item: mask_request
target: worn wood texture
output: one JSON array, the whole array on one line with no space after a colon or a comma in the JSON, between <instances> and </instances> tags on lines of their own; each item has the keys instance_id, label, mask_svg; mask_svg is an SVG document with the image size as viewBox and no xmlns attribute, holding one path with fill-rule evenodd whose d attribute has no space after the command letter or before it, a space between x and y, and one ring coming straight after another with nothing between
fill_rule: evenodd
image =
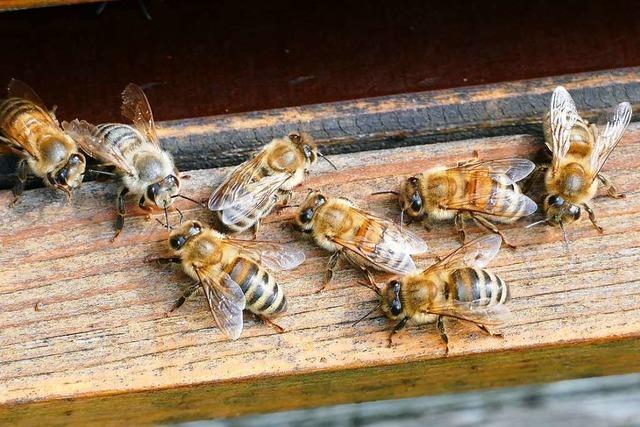
<instances>
[{"instance_id":1,"label":"worn wood texture","mask_svg":"<svg viewBox=\"0 0 640 427\"><path fill-rule=\"evenodd\" d=\"M23 9L36 8L54 6L61 6L74 5L86 3L94 3L106 1L114 1L112 0L2 0L0 3L0 11L7 11Z\"/></svg>"},{"instance_id":2,"label":"worn wood texture","mask_svg":"<svg viewBox=\"0 0 640 427\"><path fill-rule=\"evenodd\" d=\"M548 108L551 92L559 84L565 85L570 91L582 115L591 119L622 101L629 101L636 112L640 111L640 68L623 69L478 86L388 96L368 99L182 120L159 123L159 135L164 145L174 156L180 170L203 169L238 164L254 151L275 137L293 130L308 132L316 139L325 153L332 154L432 143L466 138L526 133L541 134L541 117ZM15 180L15 156L0 156L0 188L11 188Z\"/></svg>"},{"instance_id":3,"label":"worn wood texture","mask_svg":"<svg viewBox=\"0 0 640 427\"><path fill-rule=\"evenodd\" d=\"M307 253L307 260L298 270L278 275L290 298L290 311L278 321L287 331L281 335L248 317L242 338L235 343L223 340L208 313L201 295L197 295L170 317L164 313L190 282L179 270L144 263L144 257L164 252L166 232L134 207L119 240L112 244L115 185L88 182L70 204L47 189L29 190L20 204L9 210L10 192L0 192L0 245L0 349L0 422L59 424L132 420L139 424L194 418L224 416L334 403L416 395L637 371L640 329L640 283L637 279L640 231L638 184L640 126L634 123L607 164L608 173L628 196L625 200L597 199L594 206L606 233L598 236L585 220L570 229L571 253L565 253L559 230L543 227L524 229L525 220L504 228L511 241L520 246L515 252L503 250L491 265L511 286L513 319L504 327L504 338L484 336L474 326L447 321L451 349L447 357L433 327L411 328L399 336L393 349L385 346L390 323L379 314L353 328L352 323L375 304L371 292L355 284L362 276L349 266L339 270L329 291L316 295L329 256L282 225L293 213L288 210L267 219L261 238L291 240ZM321 189L331 194L350 197L364 208L397 219L397 204L388 198L369 194L396 186L400 177L436 164L449 164L468 158L475 149L485 158L535 155L543 143L530 135L469 140L334 156L338 173L319 163L304 186ZM189 171L184 194L204 199L227 169ZM429 242L433 256L446 254L457 246L453 226L444 224L430 232L411 226ZM209 218L207 213L183 201L177 205L190 217ZM303 187L295 196L293 204L307 193ZM433 260L424 258L418 265L426 266ZM469 228L472 238L480 231Z\"/></svg>"}]
</instances>

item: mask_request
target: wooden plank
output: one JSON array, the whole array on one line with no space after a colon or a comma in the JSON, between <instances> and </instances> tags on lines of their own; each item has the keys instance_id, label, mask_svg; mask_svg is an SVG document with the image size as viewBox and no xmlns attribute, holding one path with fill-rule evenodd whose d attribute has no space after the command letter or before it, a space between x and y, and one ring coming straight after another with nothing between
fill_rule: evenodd
<instances>
[{"instance_id":1,"label":"wooden plank","mask_svg":"<svg viewBox=\"0 0 640 427\"><path fill-rule=\"evenodd\" d=\"M635 112L640 111L640 68L624 69L461 88L396 95L369 99L341 102L165 122L160 123L159 135L163 144L174 156L180 170L203 169L238 164L258 148L277 136L293 130L304 131L315 137L324 152L334 154L454 140L466 138L526 133L541 134L540 119L548 107L551 91L559 84L565 85L571 92L581 113L589 119L623 101L630 101ZM15 180L15 156L0 156L0 188L11 188Z\"/></svg>"},{"instance_id":2,"label":"wooden plank","mask_svg":"<svg viewBox=\"0 0 640 427\"><path fill-rule=\"evenodd\" d=\"M242 338L236 342L224 341L214 326L202 297L195 297L169 318L164 314L189 281L177 270L143 263L145 256L164 252L165 231L135 208L119 241L111 244L114 185L87 183L70 204L46 189L31 190L14 210L7 208L11 193L0 191L0 246L0 381L2 385L0 421L46 419L51 423L132 418L139 424L186 418L221 416L395 396L405 396L637 371L640 324L640 288L636 268L640 254L640 202L638 197L640 125L633 123L607 165L608 172L628 197L623 200L598 199L594 206L606 233L598 236L585 220L570 229L571 254L565 253L558 230L543 227L524 229L522 221L504 229L518 251L502 250L491 267L511 285L513 318L505 328L503 339L483 335L471 326L449 321L450 351L447 357L433 328L412 328L399 336L393 349L385 346L390 323L379 314L353 328L352 323L375 304L371 292L356 285L361 276L352 268L340 269L330 290L316 295L328 255L281 225L293 214L288 210L267 219L262 238L295 241L307 253L307 261L299 269L278 276L289 296L291 310L278 321L288 330L282 335L248 317ZM485 159L534 155L543 145L538 138L523 135L460 141L334 156L339 172L333 172L324 164L317 165L305 186L352 198L362 207L397 219L397 206L388 198L369 195L375 191L396 187L398 178L436 164L452 164L478 150ZM184 194L204 199L227 169L189 171ZM452 225L444 225L430 232L411 226L429 242L434 255L444 255L457 246ZM208 214L184 202L178 204L188 217L208 218ZM307 193L303 188L295 196L294 203ZM480 232L470 228L471 237Z\"/></svg>"},{"instance_id":3,"label":"wooden plank","mask_svg":"<svg viewBox=\"0 0 640 427\"><path fill-rule=\"evenodd\" d=\"M7 11L24 9L45 7L74 5L86 3L94 3L106 1L114 1L112 0L3 0L0 4L0 11Z\"/></svg>"}]
</instances>

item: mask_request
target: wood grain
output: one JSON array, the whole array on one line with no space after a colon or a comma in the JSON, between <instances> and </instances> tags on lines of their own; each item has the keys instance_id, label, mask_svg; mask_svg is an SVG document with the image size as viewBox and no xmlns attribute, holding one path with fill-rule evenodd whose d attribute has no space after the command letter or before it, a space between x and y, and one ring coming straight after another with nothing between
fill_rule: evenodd
<instances>
[{"instance_id":1,"label":"wood grain","mask_svg":"<svg viewBox=\"0 0 640 427\"><path fill-rule=\"evenodd\" d=\"M451 349L448 357L432 327L411 328L399 336L393 349L385 346L390 323L379 314L353 328L352 323L375 304L371 292L354 284L361 276L348 266L339 271L330 290L316 295L328 255L282 225L293 214L289 210L268 218L260 237L294 242L307 253L307 261L295 271L277 275L289 295L290 309L278 322L288 330L281 335L247 316L243 336L238 342L226 342L214 326L201 295L196 295L171 317L164 314L189 282L179 270L144 263L145 256L164 253L166 232L134 207L121 238L112 244L114 184L87 183L70 204L47 189L29 190L20 204L9 210L10 192L0 192L0 295L0 404L0 422L29 422L35 415L51 424L132 419L139 424L257 412L334 403L416 395L637 371L640 329L640 283L636 277L640 252L640 202L638 198L640 126L634 123L608 162L607 172L628 196L625 200L597 199L594 206L606 233L600 237L585 220L570 229L571 253L565 253L558 230L542 227L524 230L525 220L504 229L518 251L503 250L490 266L511 285L513 317L504 329L504 339L482 335L475 327L452 321L447 323ZM534 155L543 145L537 137L523 135L469 140L333 156L338 173L319 163L304 186L351 198L364 208L397 219L397 204L385 197L369 195L376 190L395 188L400 177L436 164L452 164L478 150L484 159ZM228 169L189 171L184 194L204 199ZM411 226L429 242L433 256L446 254L457 246L452 225L445 224L430 232ZM188 217L209 218L207 213L183 201L178 205ZM293 202L307 194L302 187ZM426 266L433 260L425 259L418 264ZM471 237L480 232L470 227Z\"/></svg>"},{"instance_id":2,"label":"wood grain","mask_svg":"<svg viewBox=\"0 0 640 427\"><path fill-rule=\"evenodd\" d=\"M640 68L623 69L460 88L395 95L383 97L227 115L163 122L159 123L159 135L164 145L173 155L180 170L204 169L239 164L258 148L278 136L294 130L307 132L315 138L325 153L334 154L490 136L529 133L539 136L541 117L548 107L552 90L559 84L565 85L571 92L583 117L591 119L622 101L629 101L636 112L640 110ZM0 188L10 189L15 182L16 157L0 154ZM43 185L38 181L32 181L32 185Z\"/></svg>"}]
</instances>

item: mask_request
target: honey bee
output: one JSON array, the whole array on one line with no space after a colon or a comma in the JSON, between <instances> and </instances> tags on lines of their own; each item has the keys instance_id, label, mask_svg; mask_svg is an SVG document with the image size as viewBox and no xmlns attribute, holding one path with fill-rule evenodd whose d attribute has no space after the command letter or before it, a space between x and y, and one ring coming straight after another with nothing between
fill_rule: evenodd
<instances>
[{"instance_id":1,"label":"honey bee","mask_svg":"<svg viewBox=\"0 0 640 427\"><path fill-rule=\"evenodd\" d=\"M471 219L480 227L501 236L505 244L513 248L493 222L512 223L520 218L534 213L537 209L536 203L521 192L517 182L523 179L533 171L535 166L530 160L514 158L502 160L482 161L475 159L461 163L452 168L436 167L411 177L402 183L400 191L397 193L401 210L401 223L406 212L410 219L425 220L428 228L431 220L448 220L453 218L462 244L466 236L464 225L465 219Z\"/></svg>"},{"instance_id":2,"label":"honey bee","mask_svg":"<svg viewBox=\"0 0 640 427\"><path fill-rule=\"evenodd\" d=\"M70 197L72 190L80 186L84 175L86 163L84 155L79 152L76 142L61 129L53 111L49 111L35 92L23 82L13 79L8 86L8 98L0 101L0 137L0 141L5 142L21 158L17 166L17 181L13 190L15 204L24 190L26 180L29 172L44 180L46 185L61 191Z\"/></svg>"},{"instance_id":3,"label":"honey bee","mask_svg":"<svg viewBox=\"0 0 640 427\"><path fill-rule=\"evenodd\" d=\"M315 162L318 156L325 157L318 152L316 144L306 135L291 132L288 137L274 139L252 158L239 166L214 190L208 203L209 210L214 211L222 226L227 232L238 233L253 227L254 237L258 232L260 220L271 212L278 202L285 204L290 198L292 189L303 181L308 172L309 167ZM334 168L334 164L325 158Z\"/></svg>"},{"instance_id":4,"label":"honey bee","mask_svg":"<svg viewBox=\"0 0 640 427\"><path fill-rule=\"evenodd\" d=\"M175 197L186 197L179 194L180 184L177 170L170 154L160 146L150 106L144 93L140 87L134 84L129 84L122 93L122 114L133 122L133 126L118 123L93 125L85 121L75 120L69 123L64 122L63 127L78 143L81 148L91 156L106 164L113 165L121 181L121 186L117 198L117 208L118 214L115 225L116 233L113 239L117 237L124 227L125 209L125 195L130 193L139 198L139 207L150 212L153 206L164 210L167 222L167 210L172 204Z\"/></svg>"},{"instance_id":5,"label":"honey bee","mask_svg":"<svg viewBox=\"0 0 640 427\"><path fill-rule=\"evenodd\" d=\"M601 172L606 161L620 140L631 119L631 105L625 102L619 104L613 116L603 130L581 118L576 109L575 103L564 87L560 86L553 91L550 109L543 122L546 145L552 153L552 165L545 165L540 168L546 170L545 179L546 194L543 205L546 219L544 221L553 226L560 226L567 241L564 225L577 221L581 216L581 207L586 211L593 226L601 233L603 229L597 224L594 212L588 203L597 193L599 181L607 187L607 194L614 199L624 197Z\"/></svg>"},{"instance_id":6,"label":"honey bee","mask_svg":"<svg viewBox=\"0 0 640 427\"><path fill-rule=\"evenodd\" d=\"M271 242L264 242L232 239L214 230L206 228L197 221L187 221L171 232L169 238L169 244L172 254L172 258L157 258L149 260L165 260L180 263L185 273L196 281L177 301L170 311L174 310L181 306L198 287L202 287L212 314L217 325L229 339L235 340L240 337L243 327L242 311L247 309L280 332L284 330L268 318L286 312L287 302L282 287L276 282L270 270L290 270L301 264L305 258L303 252Z\"/></svg>"},{"instance_id":7,"label":"honey bee","mask_svg":"<svg viewBox=\"0 0 640 427\"><path fill-rule=\"evenodd\" d=\"M294 225L300 231L310 233L316 244L332 253L329 261L321 291L328 286L338 262L341 257L359 267L370 277L370 269L394 273L404 274L417 269L411 256L427 252L427 246L420 238L407 231L403 231L394 223L372 215L358 208L350 201L344 198L328 198L319 191L311 191L295 216Z\"/></svg>"},{"instance_id":8,"label":"honey bee","mask_svg":"<svg viewBox=\"0 0 640 427\"><path fill-rule=\"evenodd\" d=\"M380 302L366 317L374 311L381 308L388 318L398 321L389 337L389 345L392 345L392 336L407 325L418 325L434 323L448 352L448 339L444 326L443 317L449 317L471 322L477 325L484 331L493 335L499 335L488 331L487 326L502 324L510 312L504 304L510 299L509 288L503 279L484 268L497 254L501 245L501 238L494 233L475 239L462 246L443 259L424 270L412 272L397 279L389 281L382 289L373 282L363 284L376 292Z\"/></svg>"}]
</instances>

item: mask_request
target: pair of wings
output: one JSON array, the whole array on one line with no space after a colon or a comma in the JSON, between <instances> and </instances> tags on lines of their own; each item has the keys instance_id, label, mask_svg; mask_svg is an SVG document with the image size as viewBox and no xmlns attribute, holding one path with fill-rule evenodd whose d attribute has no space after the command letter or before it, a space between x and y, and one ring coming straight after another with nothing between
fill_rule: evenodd
<instances>
[{"instance_id":1,"label":"pair of wings","mask_svg":"<svg viewBox=\"0 0 640 427\"><path fill-rule=\"evenodd\" d=\"M495 191L489 185L486 194L477 189L474 197L469 198L466 193L461 192L448 199L441 207L445 209L483 213L501 217L513 217L513 207L522 206L518 213L522 216L530 215L538 209L535 202L525 195L506 189ZM467 183L488 178L505 185L514 185L529 175L535 169L535 164L527 159L515 158L473 162L448 169L466 176Z\"/></svg>"},{"instance_id":2,"label":"pair of wings","mask_svg":"<svg viewBox=\"0 0 640 427\"><path fill-rule=\"evenodd\" d=\"M330 237L329 239L347 251L362 257L381 270L395 273L404 274L414 271L416 267L412 259L408 257L408 262L400 263L409 255L425 253L428 248L425 242L413 233L401 229L394 223L372 215L355 207L350 207L353 222L357 224L365 224L369 227L365 236L352 236L344 238L339 236ZM369 236L380 236L380 240L374 240Z\"/></svg>"},{"instance_id":3,"label":"pair of wings","mask_svg":"<svg viewBox=\"0 0 640 427\"><path fill-rule=\"evenodd\" d=\"M239 284L232 279L228 274L220 270L213 271L201 268L194 265L194 269L205 294L209 307L216 324L229 339L235 340L240 337L243 327L243 317L242 313L246 306L245 296ZM226 242L239 248L242 253L256 260L271 270L290 270L304 262L305 257L302 251L274 242L240 240L227 238Z\"/></svg>"},{"instance_id":4,"label":"pair of wings","mask_svg":"<svg viewBox=\"0 0 640 427\"><path fill-rule=\"evenodd\" d=\"M45 104L42 100L30 86L20 80L12 79L11 80L7 88L8 98L21 98L29 101L40 108L46 113L48 114L52 121L57 126L59 124L55 116L47 108ZM38 151L36 147L32 145L30 138L24 138L20 140L16 140L7 138L6 141L13 145L19 150L23 150L35 159L38 159Z\"/></svg>"},{"instance_id":5,"label":"pair of wings","mask_svg":"<svg viewBox=\"0 0 640 427\"><path fill-rule=\"evenodd\" d=\"M462 246L441 260L426 269L422 274L426 275L438 270L453 270L466 267L484 268L496 255L500 249L502 242L501 236L491 234L473 240ZM457 301L448 302L438 305L430 304L428 313L469 321L481 325L498 325L503 323L510 314L509 310L504 304L488 305L489 299L480 299L469 302Z\"/></svg>"},{"instance_id":6,"label":"pair of wings","mask_svg":"<svg viewBox=\"0 0 640 427\"><path fill-rule=\"evenodd\" d=\"M578 123L582 124L585 128L589 128L588 124L579 115L572 97L564 87L558 86L552 94L549 116L551 129L551 137L552 165L553 171L557 172L571 145L571 136L573 127ZM595 136L595 143L591 153L590 164L590 177L592 181L597 177L614 148L619 142L631 119L631 106L627 101L618 105L615 112L603 128L598 131Z\"/></svg>"},{"instance_id":7,"label":"pair of wings","mask_svg":"<svg viewBox=\"0 0 640 427\"><path fill-rule=\"evenodd\" d=\"M132 176L136 175L135 167L129 163L125 156L117 145L104 140L101 136L96 126L83 120L76 119L71 122L63 122L64 129L88 155L104 163L112 165L118 169ZM132 122L134 126L145 138L148 142L160 148L160 146L152 113L147 97L139 86L130 83L122 93L122 101L121 114Z\"/></svg>"},{"instance_id":8,"label":"pair of wings","mask_svg":"<svg viewBox=\"0 0 640 427\"><path fill-rule=\"evenodd\" d=\"M247 217L252 212L264 207L293 174L286 172L277 172L268 176L256 179L257 173L262 167L266 155L265 151L261 151L255 156L237 167L213 192L208 203L208 208L212 211L222 211L221 219L224 225L232 225Z\"/></svg>"}]
</instances>

